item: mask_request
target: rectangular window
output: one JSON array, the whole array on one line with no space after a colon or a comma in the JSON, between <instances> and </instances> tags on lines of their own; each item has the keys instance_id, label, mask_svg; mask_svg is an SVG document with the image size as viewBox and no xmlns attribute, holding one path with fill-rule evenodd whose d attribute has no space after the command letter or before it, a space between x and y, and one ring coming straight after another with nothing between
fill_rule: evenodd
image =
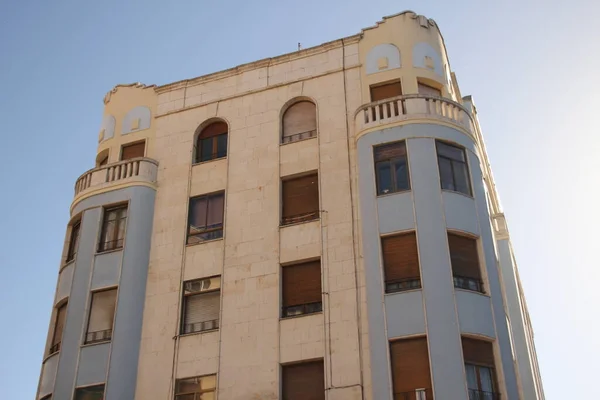
<instances>
[{"instance_id":1,"label":"rectangular window","mask_svg":"<svg viewBox=\"0 0 600 400\"><path fill-rule=\"evenodd\" d=\"M319 200L318 177L317 173L310 175L291 179L283 180L282 185L282 220L281 224L285 225L313 220L319 218Z\"/></svg>"},{"instance_id":2,"label":"rectangular window","mask_svg":"<svg viewBox=\"0 0 600 400\"><path fill-rule=\"evenodd\" d=\"M451 262L454 282L455 287L479 292L483 292L477 245L476 239L456 234L448 233L448 239Z\"/></svg>"},{"instance_id":3,"label":"rectangular window","mask_svg":"<svg viewBox=\"0 0 600 400\"><path fill-rule=\"evenodd\" d=\"M388 236L381 238L382 246L386 293L388 293L421 288L420 272L417 243L415 231L398 235Z\"/></svg>"},{"instance_id":4,"label":"rectangular window","mask_svg":"<svg viewBox=\"0 0 600 400\"><path fill-rule=\"evenodd\" d=\"M65 326L67 311L67 303L65 302L56 309L55 321L53 333L51 342L51 346L49 350L49 354L52 354L60 350L62 338L63 331Z\"/></svg>"},{"instance_id":5,"label":"rectangular window","mask_svg":"<svg viewBox=\"0 0 600 400\"><path fill-rule=\"evenodd\" d=\"M137 143L123 145L121 151L121 159L122 161L134 158L144 157L145 153L145 142L139 142Z\"/></svg>"},{"instance_id":6,"label":"rectangular window","mask_svg":"<svg viewBox=\"0 0 600 400\"><path fill-rule=\"evenodd\" d=\"M175 400L216 400L216 375L209 375L207 376L195 377L176 380L175 391Z\"/></svg>"},{"instance_id":7,"label":"rectangular window","mask_svg":"<svg viewBox=\"0 0 600 400\"><path fill-rule=\"evenodd\" d=\"M400 81L388 83L382 85L372 86L370 88L371 101L373 102L386 99L391 98L402 95L402 89Z\"/></svg>"},{"instance_id":8,"label":"rectangular window","mask_svg":"<svg viewBox=\"0 0 600 400\"><path fill-rule=\"evenodd\" d=\"M318 312L322 311L321 269L320 260L316 260L299 264L290 265L282 267L282 317L288 317Z\"/></svg>"},{"instance_id":9,"label":"rectangular window","mask_svg":"<svg viewBox=\"0 0 600 400\"><path fill-rule=\"evenodd\" d=\"M183 334L211 330L219 328L220 301L220 294L221 280L220 276L184 282L183 303L183 314L181 332Z\"/></svg>"},{"instance_id":10,"label":"rectangular window","mask_svg":"<svg viewBox=\"0 0 600 400\"><path fill-rule=\"evenodd\" d=\"M390 342L390 353L392 372L394 400L426 400L433 399L431 389L431 381L427 340L426 336L421 338L403 339Z\"/></svg>"},{"instance_id":11,"label":"rectangular window","mask_svg":"<svg viewBox=\"0 0 600 400\"><path fill-rule=\"evenodd\" d=\"M110 289L101 291L93 292L92 295L88 325L85 340L85 344L107 341L111 340L112 336L117 294L117 289Z\"/></svg>"},{"instance_id":12,"label":"rectangular window","mask_svg":"<svg viewBox=\"0 0 600 400\"><path fill-rule=\"evenodd\" d=\"M97 385L80 388L76 388L74 400L104 400L104 384L100 384L102 385Z\"/></svg>"},{"instance_id":13,"label":"rectangular window","mask_svg":"<svg viewBox=\"0 0 600 400\"><path fill-rule=\"evenodd\" d=\"M377 187L377 194L380 195L402 191L406 190L410 190L410 181L408 167L406 148L405 141L393 143L374 147L374 156Z\"/></svg>"},{"instance_id":14,"label":"rectangular window","mask_svg":"<svg viewBox=\"0 0 600 400\"><path fill-rule=\"evenodd\" d=\"M125 229L127 218L127 205L105 209L104 211L100 242L99 245L98 252L113 250L122 248L124 244L125 233Z\"/></svg>"},{"instance_id":15,"label":"rectangular window","mask_svg":"<svg viewBox=\"0 0 600 400\"><path fill-rule=\"evenodd\" d=\"M449 190L459 192L471 196L471 189L469 173L465 152L463 148L451 145L440 141L436 141L436 146L441 184L442 190Z\"/></svg>"},{"instance_id":16,"label":"rectangular window","mask_svg":"<svg viewBox=\"0 0 600 400\"><path fill-rule=\"evenodd\" d=\"M72 224L71 229L69 243L67 253L66 262L69 262L73 260L77 251L80 227L80 221L76 221L76 222Z\"/></svg>"},{"instance_id":17,"label":"rectangular window","mask_svg":"<svg viewBox=\"0 0 600 400\"><path fill-rule=\"evenodd\" d=\"M318 361L304 362L296 364L282 366L282 400L325 400L324 364L322 359Z\"/></svg>"},{"instance_id":18,"label":"rectangular window","mask_svg":"<svg viewBox=\"0 0 600 400\"><path fill-rule=\"evenodd\" d=\"M209 240L217 239L223 237L224 192L190 198L189 210L187 244L194 244Z\"/></svg>"},{"instance_id":19,"label":"rectangular window","mask_svg":"<svg viewBox=\"0 0 600 400\"><path fill-rule=\"evenodd\" d=\"M493 346L491 342L462 337L462 341L463 357L465 361L465 369L469 394L469 400L499 400L499 393L497 393L497 383L494 368L495 363L494 361Z\"/></svg>"},{"instance_id":20,"label":"rectangular window","mask_svg":"<svg viewBox=\"0 0 600 400\"><path fill-rule=\"evenodd\" d=\"M420 82L418 84L418 93L424 95L434 96L441 97L442 95L441 90L425 84L424 84Z\"/></svg>"}]
</instances>

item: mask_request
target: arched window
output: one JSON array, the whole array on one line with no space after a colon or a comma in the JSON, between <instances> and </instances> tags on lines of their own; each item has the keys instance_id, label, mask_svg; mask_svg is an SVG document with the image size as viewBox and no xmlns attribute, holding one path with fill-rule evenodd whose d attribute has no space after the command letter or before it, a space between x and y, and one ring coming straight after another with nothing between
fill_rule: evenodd
<instances>
[{"instance_id":1,"label":"arched window","mask_svg":"<svg viewBox=\"0 0 600 400\"><path fill-rule=\"evenodd\" d=\"M198 163L226 157L227 153L227 143L228 127L226 123L222 121L218 121L208 125L201 130L197 137L195 149L195 162Z\"/></svg>"},{"instance_id":2,"label":"arched window","mask_svg":"<svg viewBox=\"0 0 600 400\"><path fill-rule=\"evenodd\" d=\"M309 101L301 101L294 104L287 109L283 115L283 121L282 143L289 143L304 139L315 137L317 135L316 112L316 108L315 104Z\"/></svg>"}]
</instances>

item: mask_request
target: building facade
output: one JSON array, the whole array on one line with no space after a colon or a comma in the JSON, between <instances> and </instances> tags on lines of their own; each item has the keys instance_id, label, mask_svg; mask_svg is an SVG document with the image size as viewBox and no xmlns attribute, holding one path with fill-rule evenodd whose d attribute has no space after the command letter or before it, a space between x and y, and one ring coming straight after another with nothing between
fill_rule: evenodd
<instances>
[{"instance_id":1,"label":"building facade","mask_svg":"<svg viewBox=\"0 0 600 400\"><path fill-rule=\"evenodd\" d=\"M544 399L528 312L473 101L461 94L435 21L409 11L391 16L353 36L200 77L159 86L119 85L106 95L95 166L76 181L38 390L36 399L177 400L320 400L449 400Z\"/></svg>"}]
</instances>

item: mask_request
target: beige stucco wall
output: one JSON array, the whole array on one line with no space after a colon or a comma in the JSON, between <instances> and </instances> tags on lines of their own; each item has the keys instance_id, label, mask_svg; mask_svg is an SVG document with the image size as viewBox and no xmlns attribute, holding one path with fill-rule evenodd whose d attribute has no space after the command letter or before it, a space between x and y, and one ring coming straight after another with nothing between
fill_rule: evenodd
<instances>
[{"instance_id":1,"label":"beige stucco wall","mask_svg":"<svg viewBox=\"0 0 600 400\"><path fill-rule=\"evenodd\" d=\"M157 89L157 116L153 122L156 138L153 155L159 162L156 208L137 387L136 399L172 396L174 379L203 374L218 373L219 400L277 399L279 395L279 363L325 357L328 399L360 399L361 374L355 264L355 239L353 235L348 144L354 146L348 135L354 111L361 103L358 45L355 38L333 43L253 69L249 67L230 72L231 76L204 78L184 89L182 82ZM280 264L310 258L321 257L323 275L324 313L280 322ZM215 332L177 337L181 304L181 281L216 274L222 274L221 329ZM283 228L279 227L280 177L319 170L322 215L320 221ZM185 246L188 197L225 189L226 197L224 239L191 246ZM280 114L286 103L298 96L314 99L318 112L318 138L280 146ZM227 159L191 166L194 132L201 123L215 116L229 123L229 146Z\"/></svg>"}]
</instances>

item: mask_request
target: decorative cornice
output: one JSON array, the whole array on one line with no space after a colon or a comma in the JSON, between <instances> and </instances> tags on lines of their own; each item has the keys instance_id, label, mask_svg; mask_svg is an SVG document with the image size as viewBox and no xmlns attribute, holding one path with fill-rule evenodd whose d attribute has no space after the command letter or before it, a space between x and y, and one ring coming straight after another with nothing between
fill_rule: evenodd
<instances>
[{"instance_id":1,"label":"decorative cornice","mask_svg":"<svg viewBox=\"0 0 600 400\"><path fill-rule=\"evenodd\" d=\"M437 27L436 23L433 19L429 19L422 15L420 15L411 10L406 10L401 12L387 16L382 17L382 20L377 22L373 25L362 29L362 32L369 30L374 29L378 27L382 24L386 22L386 20L394 18L401 15L408 14L412 19L416 19L420 18L426 21L429 25Z\"/></svg>"},{"instance_id":2,"label":"decorative cornice","mask_svg":"<svg viewBox=\"0 0 600 400\"><path fill-rule=\"evenodd\" d=\"M111 98L112 94L116 93L120 87L129 87L145 89L148 88L154 88L157 86L155 85L146 85L139 82L135 82L137 83L125 84L119 84L115 86L105 95L104 100L104 104L108 104Z\"/></svg>"}]
</instances>

